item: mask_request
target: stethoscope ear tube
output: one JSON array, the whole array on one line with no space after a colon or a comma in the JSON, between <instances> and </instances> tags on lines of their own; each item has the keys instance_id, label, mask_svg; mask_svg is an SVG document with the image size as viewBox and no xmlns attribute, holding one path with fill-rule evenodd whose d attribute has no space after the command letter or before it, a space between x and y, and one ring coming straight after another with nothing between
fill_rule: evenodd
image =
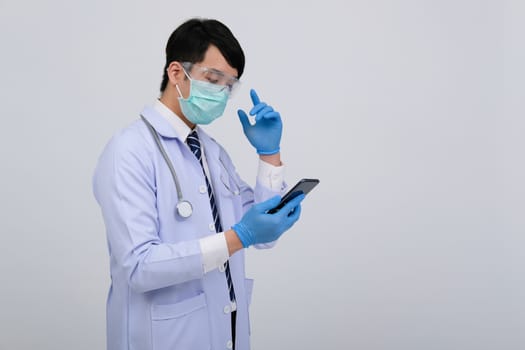
<instances>
[{"instance_id":1,"label":"stethoscope ear tube","mask_svg":"<svg viewBox=\"0 0 525 350\"><path fill-rule=\"evenodd\" d=\"M172 163L169 158L163 146L162 145L158 134L154 128L146 119L142 114L141 118L145 124L146 124L156 143L158 148L162 155L169 169L173 179L176 188L178 200L176 207L179 215L184 218L191 217L193 209L191 203L188 201L183 199L183 197L179 181L175 170Z\"/></svg>"}]
</instances>

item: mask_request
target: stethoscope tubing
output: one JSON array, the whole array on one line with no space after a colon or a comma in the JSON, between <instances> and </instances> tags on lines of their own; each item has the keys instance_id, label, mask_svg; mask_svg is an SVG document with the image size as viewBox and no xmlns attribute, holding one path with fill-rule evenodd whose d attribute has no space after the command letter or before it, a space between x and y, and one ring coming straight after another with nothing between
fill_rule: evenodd
<instances>
[{"instance_id":1,"label":"stethoscope tubing","mask_svg":"<svg viewBox=\"0 0 525 350\"><path fill-rule=\"evenodd\" d=\"M146 119L142 114L141 118L148 128L154 139L156 144L164 159L169 169L173 179L176 188L178 201L177 206L177 211L181 217L187 218L192 215L192 206L190 202L184 199L178 177L172 163L169 158L164 148L161 143L160 137L154 128Z\"/></svg>"}]
</instances>

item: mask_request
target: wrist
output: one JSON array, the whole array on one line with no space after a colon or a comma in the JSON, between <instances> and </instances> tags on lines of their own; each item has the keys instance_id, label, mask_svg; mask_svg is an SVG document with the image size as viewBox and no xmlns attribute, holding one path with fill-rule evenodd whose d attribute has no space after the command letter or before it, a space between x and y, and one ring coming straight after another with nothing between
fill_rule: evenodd
<instances>
[{"instance_id":1,"label":"wrist","mask_svg":"<svg viewBox=\"0 0 525 350\"><path fill-rule=\"evenodd\" d=\"M280 155L280 151L276 153L271 155L267 155L259 154L259 156L260 160L265 162L274 166L281 166L282 164Z\"/></svg>"},{"instance_id":2,"label":"wrist","mask_svg":"<svg viewBox=\"0 0 525 350\"><path fill-rule=\"evenodd\" d=\"M232 229L228 230L224 233L224 234L226 241L227 246L228 248L229 256L232 256L234 253L243 248L243 244L236 232Z\"/></svg>"},{"instance_id":3,"label":"wrist","mask_svg":"<svg viewBox=\"0 0 525 350\"><path fill-rule=\"evenodd\" d=\"M254 243L251 242L251 233L249 229L241 222L238 223L232 226L232 231L237 237L241 243L241 244L243 248L247 248Z\"/></svg>"}]
</instances>

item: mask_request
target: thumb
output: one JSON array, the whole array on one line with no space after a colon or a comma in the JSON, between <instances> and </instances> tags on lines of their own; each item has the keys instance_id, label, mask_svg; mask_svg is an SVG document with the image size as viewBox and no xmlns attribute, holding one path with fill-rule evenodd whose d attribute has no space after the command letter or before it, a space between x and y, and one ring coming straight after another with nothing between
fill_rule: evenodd
<instances>
[{"instance_id":1,"label":"thumb","mask_svg":"<svg viewBox=\"0 0 525 350\"><path fill-rule=\"evenodd\" d=\"M251 125L250 123L247 115L243 110L239 109L237 112L238 116L243 128L243 130L247 130L247 128Z\"/></svg>"},{"instance_id":2,"label":"thumb","mask_svg":"<svg viewBox=\"0 0 525 350\"><path fill-rule=\"evenodd\" d=\"M305 195L306 194L302 193L298 195L297 195L286 204L280 211L286 213L287 215L292 212L295 208L300 207L300 204L305 197Z\"/></svg>"},{"instance_id":3,"label":"thumb","mask_svg":"<svg viewBox=\"0 0 525 350\"><path fill-rule=\"evenodd\" d=\"M275 196L265 201L258 204L257 203L257 207L260 211L265 212L275 207L279 204L281 197L278 195Z\"/></svg>"}]
</instances>

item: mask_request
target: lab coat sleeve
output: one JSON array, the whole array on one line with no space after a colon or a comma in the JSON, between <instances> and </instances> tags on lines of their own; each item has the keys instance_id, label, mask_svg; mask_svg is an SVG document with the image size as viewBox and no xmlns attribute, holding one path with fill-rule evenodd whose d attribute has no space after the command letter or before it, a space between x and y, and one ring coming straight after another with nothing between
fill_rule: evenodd
<instances>
[{"instance_id":1,"label":"lab coat sleeve","mask_svg":"<svg viewBox=\"0 0 525 350\"><path fill-rule=\"evenodd\" d=\"M159 237L159 224L156 206L156 188L153 163L151 153L151 147L146 147L144 139L121 134L110 142L101 156L95 172L93 184L95 196L101 207L106 226L108 241L112 262L126 277L130 287L137 292L144 292L161 288L199 278L203 276L202 258L198 239L172 244L162 243Z\"/></svg>"}]
</instances>

